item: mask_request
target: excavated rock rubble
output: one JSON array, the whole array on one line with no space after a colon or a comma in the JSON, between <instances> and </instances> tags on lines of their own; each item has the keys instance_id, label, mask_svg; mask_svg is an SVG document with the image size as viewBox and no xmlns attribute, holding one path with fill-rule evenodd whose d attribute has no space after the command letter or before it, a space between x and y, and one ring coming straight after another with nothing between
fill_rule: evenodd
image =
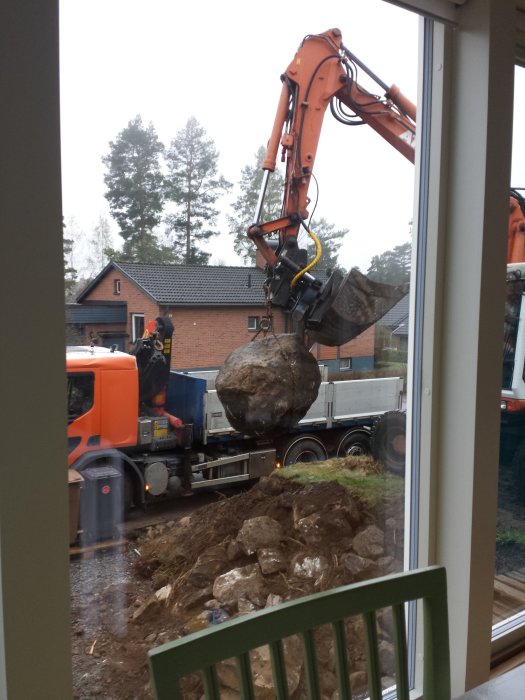
<instances>
[{"instance_id":1,"label":"excavated rock rubble","mask_svg":"<svg viewBox=\"0 0 525 700\"><path fill-rule=\"evenodd\" d=\"M184 519L177 527L177 532L155 534L141 545L142 558L137 565L162 586L134 614L135 622L152 619L152 607L158 616L168 616L177 622L181 634L186 634L233 617L304 595L391 572L401 570L402 507L391 505L375 516L343 486L329 482L300 486L274 475L263 480L240 500L248 498L240 513L234 498L217 505L204 533L194 517ZM363 620L353 618L345 621L354 694L365 693L367 686ZM327 627L315 631L322 668L323 697L336 699L336 682L331 629ZM306 698L301 639L293 637L286 641L286 657L290 698ZM268 651L264 648L256 651L253 657L257 698L273 698L271 667ZM391 682L394 666L390 615L379 615L380 652L385 686ZM239 698L234 662L224 662L218 667L225 698ZM189 677L184 688L184 698L200 700L202 693L198 678Z\"/></svg>"},{"instance_id":2,"label":"excavated rock rubble","mask_svg":"<svg viewBox=\"0 0 525 700\"><path fill-rule=\"evenodd\" d=\"M179 520L153 526L130 546L133 576L123 562L117 567L118 575L108 573L72 601L73 624L74 700L152 700L147 663L147 649L231 618L318 591L402 569L404 512L402 492L385 490L385 496L372 506L353 490L334 482L314 482L303 485L275 474L261 480L246 492L212 503ZM367 686L363 623L360 618L348 618L346 626L353 698L359 700ZM332 633L328 625L315 631L324 700L336 700ZM302 700L306 695L301 640L292 636L285 643L290 700ZM384 685L391 683L393 658L390 616L378 615L378 626ZM268 649L260 648L250 656L257 671L257 698L274 698ZM240 697L233 665L227 661L219 666L224 697L233 700ZM198 677L185 678L184 700L201 700L203 693ZM351 471L358 457L341 460Z\"/></svg>"}]
</instances>

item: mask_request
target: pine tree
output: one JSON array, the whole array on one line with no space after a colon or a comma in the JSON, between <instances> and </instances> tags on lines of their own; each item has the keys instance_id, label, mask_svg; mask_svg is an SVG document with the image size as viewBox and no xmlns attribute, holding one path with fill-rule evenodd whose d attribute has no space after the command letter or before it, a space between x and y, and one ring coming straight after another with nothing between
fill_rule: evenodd
<instances>
[{"instance_id":1,"label":"pine tree","mask_svg":"<svg viewBox=\"0 0 525 700\"><path fill-rule=\"evenodd\" d=\"M255 155L255 162L254 166L246 165L242 170L239 184L240 194L232 205L234 214L227 216L229 231L234 238L234 250L247 264L255 264L256 248L247 235L247 229L253 222L263 178L262 164L266 150L261 146ZM261 219L265 222L279 218L281 213L284 185L283 176L276 170L269 178Z\"/></svg>"},{"instance_id":2,"label":"pine tree","mask_svg":"<svg viewBox=\"0 0 525 700\"><path fill-rule=\"evenodd\" d=\"M313 220L309 225L310 230L316 235L321 245L321 257L315 267L327 270L342 269L338 262L338 254L345 237L349 233L348 229L342 229L336 230L334 224L330 224L325 218L321 218L317 221ZM315 256L316 248L312 239L308 236L307 248L310 261Z\"/></svg>"},{"instance_id":3,"label":"pine tree","mask_svg":"<svg viewBox=\"0 0 525 700\"><path fill-rule=\"evenodd\" d=\"M412 246L409 241L372 258L370 266L367 271L368 276L372 279L379 282L390 284L401 284L409 282L410 278L411 260Z\"/></svg>"},{"instance_id":4,"label":"pine tree","mask_svg":"<svg viewBox=\"0 0 525 700\"><path fill-rule=\"evenodd\" d=\"M173 242L174 255L177 261L189 264L206 264L211 254L201 249L199 245L219 233L215 228L217 217L219 212L215 205L220 196L229 190L231 184L218 173L218 161L219 155L214 146L213 140L206 137L206 132L199 124L195 117L191 117L184 128L172 139L166 158L169 173L165 188L166 199L172 203L174 209L166 216L167 231Z\"/></svg>"},{"instance_id":5,"label":"pine tree","mask_svg":"<svg viewBox=\"0 0 525 700\"><path fill-rule=\"evenodd\" d=\"M72 301L73 292L76 287L77 279L77 271L71 262L74 243L72 239L64 238L63 241L64 265L64 282L66 301Z\"/></svg>"},{"instance_id":6,"label":"pine tree","mask_svg":"<svg viewBox=\"0 0 525 700\"><path fill-rule=\"evenodd\" d=\"M102 159L108 170L104 178L107 189L105 196L109 203L111 215L118 224L124 243L122 251L110 251L113 257L132 262L163 262L172 252L159 245L154 232L155 227L161 222L164 203L163 196L164 179L161 168L161 159L165 148L158 138L153 124L143 127L141 116L136 116L118 135L116 140L110 143L110 153Z\"/></svg>"}]
</instances>

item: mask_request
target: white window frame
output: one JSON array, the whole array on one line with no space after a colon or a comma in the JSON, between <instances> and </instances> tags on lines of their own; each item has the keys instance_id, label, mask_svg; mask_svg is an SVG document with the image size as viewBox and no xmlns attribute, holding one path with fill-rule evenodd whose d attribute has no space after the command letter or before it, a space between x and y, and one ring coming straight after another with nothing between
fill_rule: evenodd
<instances>
[{"instance_id":1,"label":"white window frame","mask_svg":"<svg viewBox=\"0 0 525 700\"><path fill-rule=\"evenodd\" d=\"M131 334L132 342L137 342L135 341L142 337L145 327L145 317L144 313L131 313ZM137 329L136 324L139 319L143 320L142 321L143 330L142 333L137 333Z\"/></svg>"},{"instance_id":2,"label":"white window frame","mask_svg":"<svg viewBox=\"0 0 525 700\"><path fill-rule=\"evenodd\" d=\"M501 334L493 332L503 323L507 190L506 173L510 173L513 55L511 36L516 22L515 2L508 0L469 0L463 6L449 8L457 25L453 36L436 24L428 207L428 231L423 299L422 360L419 379L418 412L420 478L416 492L419 509L418 564L443 563L448 571L453 696L489 677L496 511L497 459L501 365ZM0 39L5 63L0 88L10 108L0 112L1 132L25 135L6 141L0 166L3 197L2 215L10 234L2 238L0 292L7 299L16 287L19 307L33 309L33 334L41 339L36 363L33 344L20 343L15 354L6 345L1 351L10 371L1 374L0 390L10 398L2 440L4 468L0 472L0 697L15 700L37 697L72 697L67 531L68 513L67 484L62 470L48 466L65 464L65 366L62 341L64 325L60 183L58 48L58 2L42 3L33 0L6 0L0 7ZM25 421L11 421L12 415L27 415L27 396L46 395L46 409L32 425L29 441ZM26 337L25 316L14 314L9 327L14 337ZM19 286L20 240L24 240L24 272L35 284ZM444 0L404 3L405 6L444 8ZM44 527L46 547L34 545ZM31 673L27 673L27 658L31 659ZM416 682L421 662L417 657Z\"/></svg>"},{"instance_id":3,"label":"white window frame","mask_svg":"<svg viewBox=\"0 0 525 700\"><path fill-rule=\"evenodd\" d=\"M247 327L249 332L250 331L251 332L259 330L259 326L260 318L257 316L248 316Z\"/></svg>"},{"instance_id":4,"label":"white window frame","mask_svg":"<svg viewBox=\"0 0 525 700\"><path fill-rule=\"evenodd\" d=\"M502 347L501 335L493 330L503 327L508 189L510 173L513 68L512 25L514 21L514 3L489 0L470 0L458 12L458 26L453 30L436 24L433 84L431 150L429 174L428 229L423 308L421 388L414 398L420 402L419 449L419 565L438 563L446 565L448 578L452 689L453 696L488 679L490 667L496 519Z\"/></svg>"}]
</instances>

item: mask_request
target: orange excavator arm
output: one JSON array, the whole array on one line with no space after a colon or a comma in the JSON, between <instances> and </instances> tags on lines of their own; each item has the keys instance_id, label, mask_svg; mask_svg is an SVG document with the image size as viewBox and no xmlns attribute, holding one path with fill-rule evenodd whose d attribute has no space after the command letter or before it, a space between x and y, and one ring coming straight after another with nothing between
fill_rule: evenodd
<instances>
[{"instance_id":1,"label":"orange excavator arm","mask_svg":"<svg viewBox=\"0 0 525 700\"><path fill-rule=\"evenodd\" d=\"M267 263L270 275L267 287L270 301L291 311L294 319L313 340L329 345L342 345L374 323L407 292L406 286L393 287L375 284L353 269L344 280L339 271L323 284L308 272L320 258L320 243L307 225L309 200L308 192L326 109L330 105L333 116L345 125L368 124L407 158L414 163L415 121L416 107L402 95L396 86L387 87L343 45L340 29L331 29L323 33L306 36L297 51L293 60L281 77L282 90L263 166L263 180L253 224L247 232ZM285 182L281 218L271 221L260 221L270 174L274 171L280 149L285 168ZM313 261L307 263L306 250L298 248L297 238L301 226L305 227L316 244L317 254ZM383 98L372 94L359 85L356 78L360 68L386 92ZM279 231L278 249L267 242L266 236ZM363 312L361 301L365 296L376 300Z\"/></svg>"},{"instance_id":2,"label":"orange excavator arm","mask_svg":"<svg viewBox=\"0 0 525 700\"><path fill-rule=\"evenodd\" d=\"M388 86L343 45L341 30L334 28L320 34L306 35L282 78L282 90L263 165L263 179L254 220L247 233L265 259L269 273L267 287L270 301L292 312L294 318L313 339L328 345L339 345L349 340L381 317L407 290L377 286L356 270L351 270L345 279L334 275L324 284L309 273L320 257L320 243L307 225L309 200L308 193L324 118L328 105L337 120L347 125L367 124L411 162L415 161L416 108L395 85ZM525 262L525 199L514 189L509 200L508 262ZM262 221L261 216L270 174L275 170L279 151L285 166L285 180L281 217L272 221ZM317 254L309 264L306 258L306 250L298 248L297 237L302 225L316 243ZM382 97L369 92L356 80L360 69L384 92ZM265 237L278 232L278 245L270 245ZM361 317L361 321L355 325L355 317ZM369 308L363 309L365 297Z\"/></svg>"},{"instance_id":3,"label":"orange excavator arm","mask_svg":"<svg viewBox=\"0 0 525 700\"><path fill-rule=\"evenodd\" d=\"M511 190L511 195L509 198L509 213L508 236L508 242L507 263L525 262L525 199L518 190Z\"/></svg>"},{"instance_id":4,"label":"orange excavator arm","mask_svg":"<svg viewBox=\"0 0 525 700\"><path fill-rule=\"evenodd\" d=\"M281 246L289 237L296 237L302 222L308 219L308 191L326 109L330 105L335 118L346 124L367 123L407 158L414 163L415 119L416 106L405 98L396 86L388 87L351 53L343 44L340 29L332 29L320 34L307 36L300 45L293 60L281 77L283 85L274 124L262 166L265 173L254 223L247 232L270 266L276 266L277 257L273 248L268 245L264 236L279 230ZM281 159L286 165L282 218L269 222L261 222L260 217L269 175L275 168L280 147L282 151ZM355 80L359 68L366 72L386 93L382 98L367 91Z\"/></svg>"}]
</instances>

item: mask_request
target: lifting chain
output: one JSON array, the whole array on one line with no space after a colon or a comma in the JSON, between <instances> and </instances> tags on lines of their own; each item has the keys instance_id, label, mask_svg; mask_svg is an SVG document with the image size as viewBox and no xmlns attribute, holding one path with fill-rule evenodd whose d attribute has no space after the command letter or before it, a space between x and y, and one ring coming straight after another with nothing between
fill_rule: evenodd
<instances>
[{"instance_id":1,"label":"lifting chain","mask_svg":"<svg viewBox=\"0 0 525 700\"><path fill-rule=\"evenodd\" d=\"M259 323L259 327L256 334L253 336L252 341L255 340L261 332L265 338L270 330L275 337L275 333L273 319L272 303L271 301L270 294L269 279L267 279L264 284L265 306L266 314L261 319Z\"/></svg>"}]
</instances>

